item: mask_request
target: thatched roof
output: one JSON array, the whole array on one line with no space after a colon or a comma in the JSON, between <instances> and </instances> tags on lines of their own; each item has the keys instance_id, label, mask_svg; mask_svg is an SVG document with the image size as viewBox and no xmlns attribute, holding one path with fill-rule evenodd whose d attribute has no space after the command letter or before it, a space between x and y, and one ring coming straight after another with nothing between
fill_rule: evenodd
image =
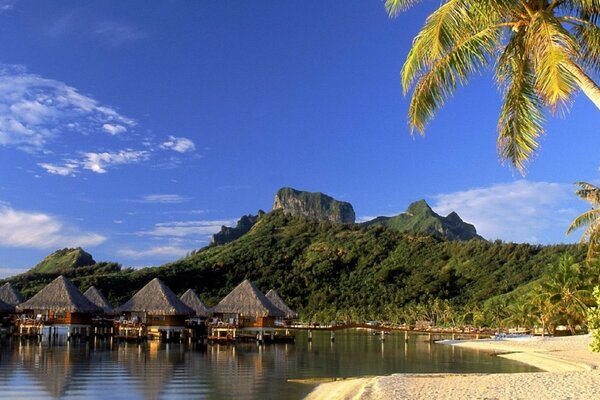
<instances>
[{"instance_id":1,"label":"thatched roof","mask_svg":"<svg viewBox=\"0 0 600 400\"><path fill-rule=\"evenodd\" d=\"M158 278L154 278L134 295L129 301L117 308L117 313L126 312L144 312L156 315L193 315L195 311L185 304Z\"/></svg>"},{"instance_id":2,"label":"thatched roof","mask_svg":"<svg viewBox=\"0 0 600 400\"><path fill-rule=\"evenodd\" d=\"M70 280L61 275L53 281L47 285L29 300L16 306L17 311L32 310L41 310L66 311L74 313L98 313L102 311L99 308L84 296Z\"/></svg>"},{"instance_id":3,"label":"thatched roof","mask_svg":"<svg viewBox=\"0 0 600 400\"><path fill-rule=\"evenodd\" d=\"M180 298L181 301L195 311L196 316L201 317L207 317L211 315L210 311L201 300L197 294L191 289L188 289Z\"/></svg>"},{"instance_id":4,"label":"thatched roof","mask_svg":"<svg viewBox=\"0 0 600 400\"><path fill-rule=\"evenodd\" d=\"M1 300L0 301L0 313L14 313L15 309L15 306L11 304L9 304Z\"/></svg>"},{"instance_id":5,"label":"thatched roof","mask_svg":"<svg viewBox=\"0 0 600 400\"><path fill-rule=\"evenodd\" d=\"M113 314L114 310L112 306L99 290L92 285L87 291L83 293L85 297L97 306L102 309L104 314L109 315Z\"/></svg>"},{"instance_id":6,"label":"thatched roof","mask_svg":"<svg viewBox=\"0 0 600 400\"><path fill-rule=\"evenodd\" d=\"M285 314L285 318L297 318L298 316L297 312L293 311L283 300L273 288L265 296L270 300L273 305L279 309Z\"/></svg>"},{"instance_id":7,"label":"thatched roof","mask_svg":"<svg viewBox=\"0 0 600 400\"><path fill-rule=\"evenodd\" d=\"M272 304L270 300L248 280L245 280L235 288L211 310L215 313L240 314L242 315L267 317L265 316L283 317L284 313Z\"/></svg>"},{"instance_id":8,"label":"thatched roof","mask_svg":"<svg viewBox=\"0 0 600 400\"><path fill-rule=\"evenodd\" d=\"M24 302L24 299L20 292L9 282L0 287L0 300L11 305L15 306L20 303Z\"/></svg>"}]
</instances>

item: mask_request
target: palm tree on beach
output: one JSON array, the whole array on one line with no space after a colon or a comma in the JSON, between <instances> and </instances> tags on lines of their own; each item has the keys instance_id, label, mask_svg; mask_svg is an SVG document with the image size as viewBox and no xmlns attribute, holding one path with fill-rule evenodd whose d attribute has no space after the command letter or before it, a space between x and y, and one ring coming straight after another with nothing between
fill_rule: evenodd
<instances>
[{"instance_id":1,"label":"palm tree on beach","mask_svg":"<svg viewBox=\"0 0 600 400\"><path fill-rule=\"evenodd\" d=\"M415 38L401 72L402 89L406 95L413 88L408 114L411 129L423 135L427 124L459 85L464 85L472 75L495 65L496 82L504 94L498 125L498 149L501 160L508 161L523 173L526 162L538 148L538 139L543 133L544 113L547 108L555 114L567 111L575 93L581 89L600 110L600 88L591 77L600 72L600 0L443 0L441 6L427 18L423 27ZM393 18L422 0L386 0L385 5L388 14Z\"/></svg>"},{"instance_id":2,"label":"palm tree on beach","mask_svg":"<svg viewBox=\"0 0 600 400\"><path fill-rule=\"evenodd\" d=\"M586 271L569 255L563 255L557 265L550 265L550 270L545 279L540 282L539 290L547 296L552 308L553 319L558 323L566 324L571 332L575 334L575 326L585 322L587 307L593 303L592 292L587 277Z\"/></svg>"},{"instance_id":3,"label":"palm tree on beach","mask_svg":"<svg viewBox=\"0 0 600 400\"><path fill-rule=\"evenodd\" d=\"M582 199L587 201L591 204L592 208L588 211L579 216L572 222L567 231L567 235L580 228L586 227L581 239L581 243L589 242L588 247L587 258L588 262L594 258L600 246L600 188L589 183L583 182L576 182L579 188L575 193Z\"/></svg>"}]
</instances>

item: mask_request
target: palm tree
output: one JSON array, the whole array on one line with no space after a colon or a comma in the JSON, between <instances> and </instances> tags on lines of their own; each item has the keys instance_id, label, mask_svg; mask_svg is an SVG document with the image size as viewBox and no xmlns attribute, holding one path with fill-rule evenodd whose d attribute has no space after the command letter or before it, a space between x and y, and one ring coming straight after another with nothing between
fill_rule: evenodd
<instances>
[{"instance_id":1,"label":"palm tree","mask_svg":"<svg viewBox=\"0 0 600 400\"><path fill-rule=\"evenodd\" d=\"M568 255L563 255L557 265L550 265L550 270L548 275L540 284L539 288L541 292L546 294L553 309L554 321L566 324L571 332L575 334L575 325L585 322L586 318L587 306L593 303L589 279L584 270L577 264L572 256Z\"/></svg>"},{"instance_id":2,"label":"palm tree","mask_svg":"<svg viewBox=\"0 0 600 400\"><path fill-rule=\"evenodd\" d=\"M581 89L600 109L600 87L589 77L600 72L600 0L443 0L441 6L427 18L422 29L415 38L401 72L401 78L404 94L414 87L408 112L410 128L424 134L426 124L432 119L435 113L455 91L458 85L466 84L470 76L495 64L496 79L504 97L498 124L498 147L500 158L510 162L523 174L526 162L538 148L538 137L543 134L544 110L548 108L554 112L566 112L576 90ZM422 0L386 0L385 5L388 14L393 18Z\"/></svg>"},{"instance_id":3,"label":"palm tree","mask_svg":"<svg viewBox=\"0 0 600 400\"><path fill-rule=\"evenodd\" d=\"M581 243L589 242L588 247L587 258L588 262L592 260L600 244L600 188L594 185L584 182L579 182L575 183L580 187L576 192L577 195L583 199L591 203L592 209L579 216L572 222L567 231L567 235L580 228L587 226L581 238Z\"/></svg>"}]
</instances>

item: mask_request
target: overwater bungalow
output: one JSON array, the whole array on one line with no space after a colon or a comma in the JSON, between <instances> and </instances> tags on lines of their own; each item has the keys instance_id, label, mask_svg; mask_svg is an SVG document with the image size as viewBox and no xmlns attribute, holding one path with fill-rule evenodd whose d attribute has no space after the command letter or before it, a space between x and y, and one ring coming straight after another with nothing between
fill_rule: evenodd
<instances>
[{"instance_id":1,"label":"overwater bungalow","mask_svg":"<svg viewBox=\"0 0 600 400\"><path fill-rule=\"evenodd\" d=\"M5 301L0 300L0 333L8 331L11 325L11 317L13 313L14 315L15 310L15 306L4 302Z\"/></svg>"},{"instance_id":2,"label":"overwater bungalow","mask_svg":"<svg viewBox=\"0 0 600 400\"><path fill-rule=\"evenodd\" d=\"M102 310L102 315L106 316L110 316L114 315L114 310L112 306L103 294L96 288L96 287L92 286L83 293L85 297L97 306Z\"/></svg>"},{"instance_id":3,"label":"overwater bungalow","mask_svg":"<svg viewBox=\"0 0 600 400\"><path fill-rule=\"evenodd\" d=\"M67 337L74 335L89 335L93 316L98 314L102 311L83 295L71 281L61 275L46 286L30 299L16 306L16 312L24 314L17 322L17 330L20 335L41 335L45 326L52 327L63 327L67 327Z\"/></svg>"},{"instance_id":4,"label":"overwater bungalow","mask_svg":"<svg viewBox=\"0 0 600 400\"><path fill-rule=\"evenodd\" d=\"M284 313L272 304L270 300L249 280L245 280L235 288L212 309L217 321L209 328L211 332L208 339L217 340L234 340L243 338L245 336L255 337L261 342L266 335L274 338L275 319L284 317Z\"/></svg>"},{"instance_id":5,"label":"overwater bungalow","mask_svg":"<svg viewBox=\"0 0 600 400\"><path fill-rule=\"evenodd\" d=\"M92 320L92 328L95 336L107 336L111 334L113 330L113 324L114 310L112 306L103 294L95 287L93 285L83 293L85 297L97 306L103 311Z\"/></svg>"},{"instance_id":6,"label":"overwater bungalow","mask_svg":"<svg viewBox=\"0 0 600 400\"><path fill-rule=\"evenodd\" d=\"M186 326L188 329L189 337L192 339L197 339L206 336L206 319L211 316L210 311L202 301L195 291L188 289L180 298L180 300L194 311L194 314L190 318L186 320Z\"/></svg>"},{"instance_id":7,"label":"overwater bungalow","mask_svg":"<svg viewBox=\"0 0 600 400\"><path fill-rule=\"evenodd\" d=\"M211 314L210 310L209 310L196 293L196 292L189 288L180 298L181 301L189 307L193 309L195 313L194 316L198 318L203 319L208 318Z\"/></svg>"},{"instance_id":8,"label":"overwater bungalow","mask_svg":"<svg viewBox=\"0 0 600 400\"><path fill-rule=\"evenodd\" d=\"M4 332L11 333L13 326L13 315L15 311L15 306L23 302L24 298L20 293L9 281L0 287L0 329Z\"/></svg>"},{"instance_id":9,"label":"overwater bungalow","mask_svg":"<svg viewBox=\"0 0 600 400\"><path fill-rule=\"evenodd\" d=\"M0 300L8 304L15 306L25 301L23 297L19 291L9 282L8 282L0 287Z\"/></svg>"},{"instance_id":10,"label":"overwater bungalow","mask_svg":"<svg viewBox=\"0 0 600 400\"><path fill-rule=\"evenodd\" d=\"M195 313L193 309L185 304L158 278L154 278L134 295L130 300L116 309L116 313L122 316L117 322L118 336L122 338L129 339L148 337L169 340L180 338L185 328L185 320Z\"/></svg>"},{"instance_id":11,"label":"overwater bungalow","mask_svg":"<svg viewBox=\"0 0 600 400\"><path fill-rule=\"evenodd\" d=\"M270 300L272 304L284 313L283 318L277 319L275 324L288 325L295 319L298 318L298 313L292 310L284 301L274 289L272 289L267 292L266 297Z\"/></svg>"}]
</instances>

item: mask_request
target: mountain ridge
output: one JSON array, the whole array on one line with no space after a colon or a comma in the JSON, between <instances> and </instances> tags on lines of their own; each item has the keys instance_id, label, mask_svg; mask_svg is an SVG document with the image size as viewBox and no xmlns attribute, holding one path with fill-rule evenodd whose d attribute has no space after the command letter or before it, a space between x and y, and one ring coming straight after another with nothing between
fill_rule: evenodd
<instances>
[{"instance_id":1,"label":"mountain ridge","mask_svg":"<svg viewBox=\"0 0 600 400\"><path fill-rule=\"evenodd\" d=\"M365 226L378 225L383 225L402 232L406 232L428 234L449 240L484 240L484 238L478 234L474 225L464 221L454 210L445 217L438 214L433 210L425 200L420 200L410 204L406 212L391 217L381 216L369 221L361 223Z\"/></svg>"}]
</instances>

